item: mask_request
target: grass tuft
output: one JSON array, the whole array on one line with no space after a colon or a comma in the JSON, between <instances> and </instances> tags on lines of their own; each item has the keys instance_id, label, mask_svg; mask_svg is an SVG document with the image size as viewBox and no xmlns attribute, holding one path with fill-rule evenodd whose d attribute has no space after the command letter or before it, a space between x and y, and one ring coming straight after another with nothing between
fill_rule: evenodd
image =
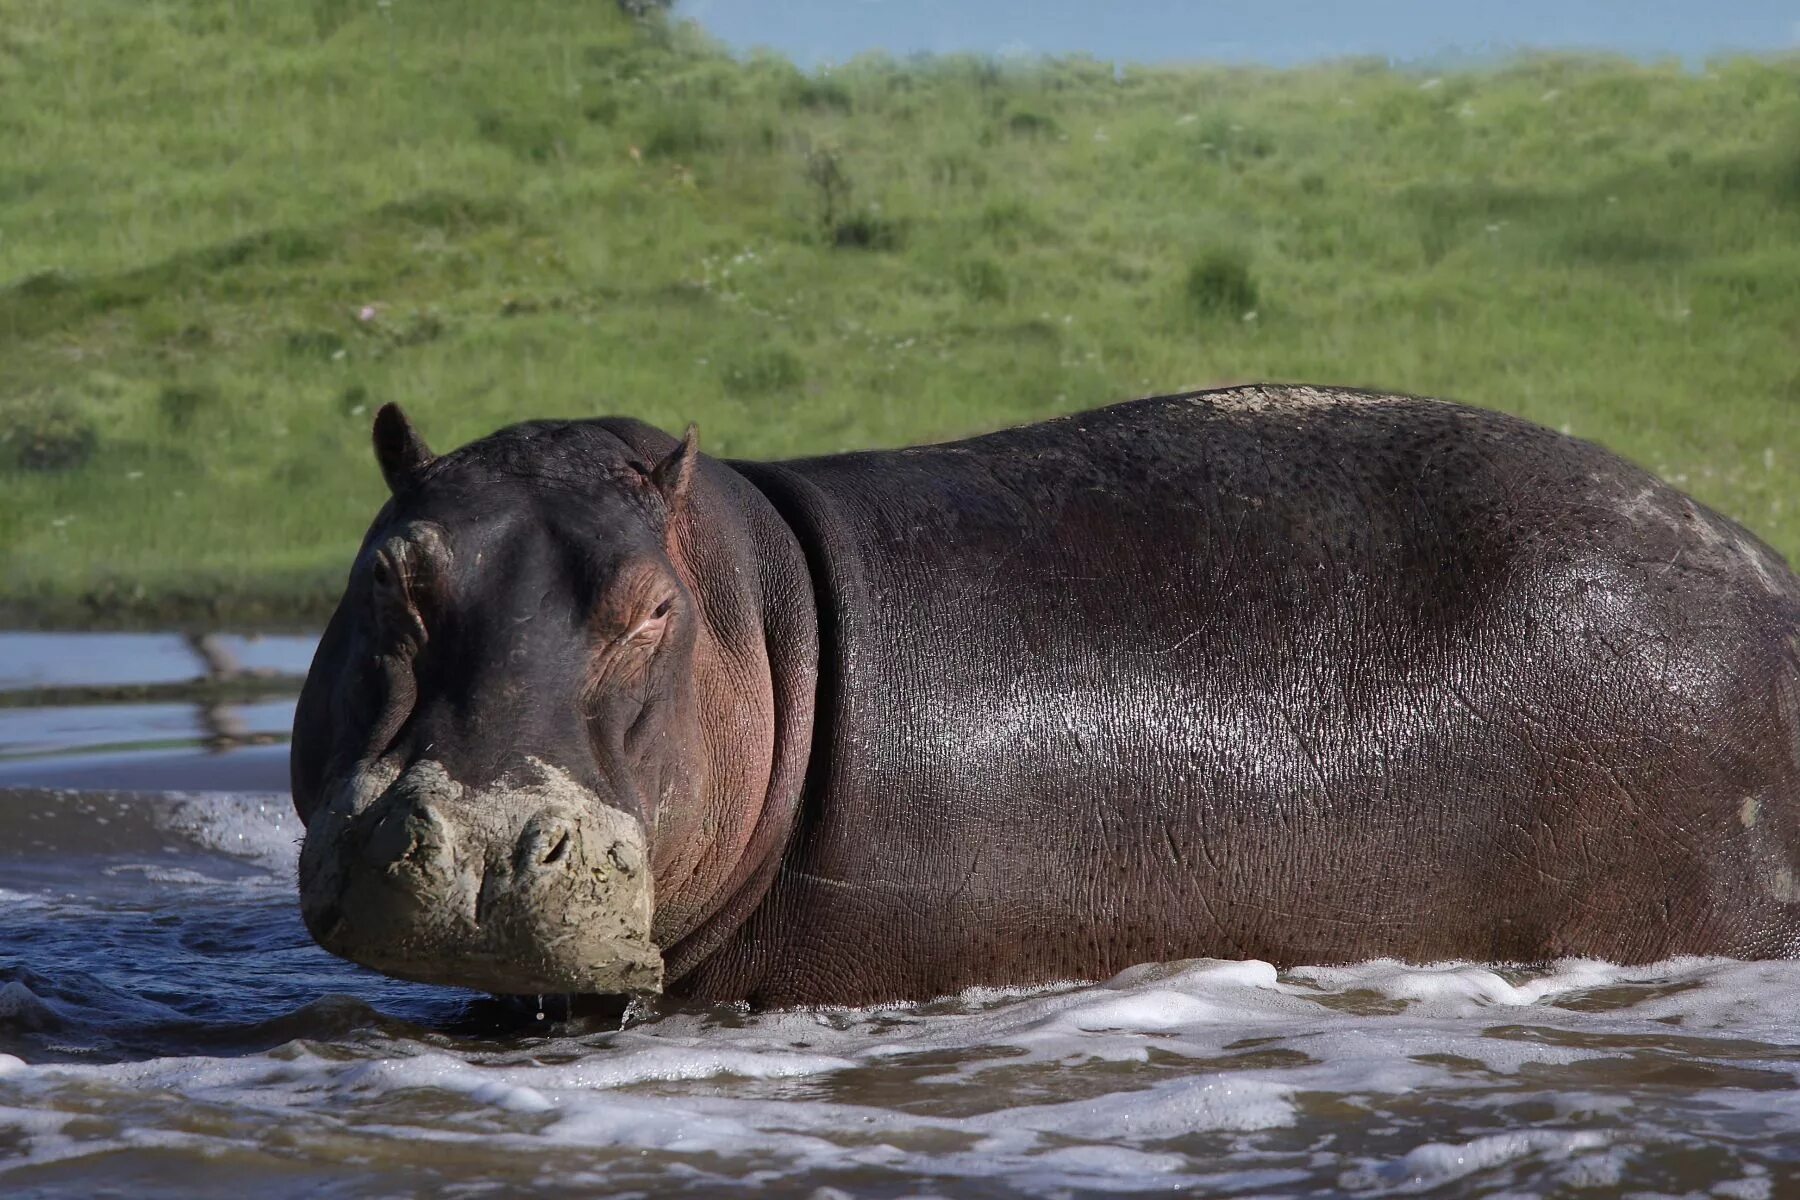
<instances>
[{"instance_id":1,"label":"grass tuft","mask_svg":"<svg viewBox=\"0 0 1800 1200\"><path fill-rule=\"evenodd\" d=\"M719 136L710 123L710 116L698 105L677 103L657 108L645 123L641 137L641 152L650 158L687 159L714 149L720 144Z\"/></svg>"},{"instance_id":2,"label":"grass tuft","mask_svg":"<svg viewBox=\"0 0 1800 1200\"><path fill-rule=\"evenodd\" d=\"M1004 302L1010 295L1010 286L1005 269L994 259L987 257L973 257L957 264L955 271L956 282L970 300L983 303Z\"/></svg>"},{"instance_id":3,"label":"grass tuft","mask_svg":"<svg viewBox=\"0 0 1800 1200\"><path fill-rule=\"evenodd\" d=\"M841 248L883 251L897 251L904 245L906 234L904 223L867 210L852 213L837 221L831 226L831 241L834 246Z\"/></svg>"},{"instance_id":4,"label":"grass tuft","mask_svg":"<svg viewBox=\"0 0 1800 1200\"><path fill-rule=\"evenodd\" d=\"M799 388L804 381L805 367L801 360L789 350L779 347L754 347L735 356L723 366L720 376L725 387L730 393L760 396L791 392Z\"/></svg>"},{"instance_id":5,"label":"grass tuft","mask_svg":"<svg viewBox=\"0 0 1800 1200\"><path fill-rule=\"evenodd\" d=\"M1028 138L1052 138L1060 135L1061 129L1057 121L1049 115L1028 109L1013 111L1006 119L1007 130L1013 135Z\"/></svg>"},{"instance_id":6,"label":"grass tuft","mask_svg":"<svg viewBox=\"0 0 1800 1200\"><path fill-rule=\"evenodd\" d=\"M26 472L51 473L72 471L85 465L91 460L99 444L98 432L93 423L64 402L29 400L22 403L0 423L0 454L13 469Z\"/></svg>"},{"instance_id":7,"label":"grass tuft","mask_svg":"<svg viewBox=\"0 0 1800 1200\"><path fill-rule=\"evenodd\" d=\"M1189 268L1185 285L1185 297L1191 309L1202 318L1240 317L1257 309L1258 289L1245 256L1236 250L1216 249L1206 253Z\"/></svg>"},{"instance_id":8,"label":"grass tuft","mask_svg":"<svg viewBox=\"0 0 1800 1200\"><path fill-rule=\"evenodd\" d=\"M215 389L204 386L167 385L157 393L156 406L161 418L172 431L185 432L193 427L197 419L218 409L221 401Z\"/></svg>"},{"instance_id":9,"label":"grass tuft","mask_svg":"<svg viewBox=\"0 0 1800 1200\"><path fill-rule=\"evenodd\" d=\"M850 113L855 107L849 90L840 82L825 75L800 75L795 78L783 97L784 107L823 112Z\"/></svg>"}]
</instances>

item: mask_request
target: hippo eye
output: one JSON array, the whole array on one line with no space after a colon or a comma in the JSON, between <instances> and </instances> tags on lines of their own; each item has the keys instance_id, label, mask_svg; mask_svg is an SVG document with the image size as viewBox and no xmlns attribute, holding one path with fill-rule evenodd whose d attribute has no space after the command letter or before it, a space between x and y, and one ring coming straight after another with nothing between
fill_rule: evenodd
<instances>
[{"instance_id":1,"label":"hippo eye","mask_svg":"<svg viewBox=\"0 0 1800 1200\"><path fill-rule=\"evenodd\" d=\"M618 640L622 643L638 645L655 644L660 638L662 631L661 627L672 609L673 597L662 601L651 614L641 620Z\"/></svg>"},{"instance_id":2,"label":"hippo eye","mask_svg":"<svg viewBox=\"0 0 1800 1200\"><path fill-rule=\"evenodd\" d=\"M592 719L613 696L645 702L641 692L645 684L656 647L660 645L677 596L669 596L629 628L610 636L592 655L581 693L581 712Z\"/></svg>"}]
</instances>

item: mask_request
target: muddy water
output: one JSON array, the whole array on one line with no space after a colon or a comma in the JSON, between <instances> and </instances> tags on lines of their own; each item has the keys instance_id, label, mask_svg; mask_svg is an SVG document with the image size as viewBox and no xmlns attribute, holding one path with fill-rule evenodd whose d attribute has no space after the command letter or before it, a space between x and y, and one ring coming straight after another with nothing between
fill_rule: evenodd
<instances>
[{"instance_id":1,"label":"muddy water","mask_svg":"<svg viewBox=\"0 0 1800 1200\"><path fill-rule=\"evenodd\" d=\"M1800 966L1696 959L1628 969L1577 961L1526 971L1463 963L1426 968L1383 963L1279 972L1253 961L1149 965L1103 983L962 996L887 1009L750 1014L730 1009L636 1014L622 1031L568 1015L556 998L513 1004L385 980L318 952L301 928L291 896L297 825L280 790L287 701L275 694L232 703L226 734L213 704L172 699L93 706L61 692L55 709L0 708L0 1196L258 1196L522 1195L1066 1196L1187 1192L1223 1196L1800 1196Z\"/></svg>"}]
</instances>

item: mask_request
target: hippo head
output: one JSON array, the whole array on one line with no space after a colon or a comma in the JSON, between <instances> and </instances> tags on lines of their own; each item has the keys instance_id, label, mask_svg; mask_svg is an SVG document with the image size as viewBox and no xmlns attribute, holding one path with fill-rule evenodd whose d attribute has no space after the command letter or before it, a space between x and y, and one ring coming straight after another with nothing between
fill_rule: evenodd
<instances>
[{"instance_id":1,"label":"hippo head","mask_svg":"<svg viewBox=\"0 0 1800 1200\"><path fill-rule=\"evenodd\" d=\"M686 500L697 457L693 431L658 463L645 462L623 441L591 421L517 425L444 457L434 457L398 409L388 405L375 420L376 454L392 493L361 548L298 705L293 752L294 799L307 828L299 869L304 920L315 938L332 952L398 977L506 993L616 993L660 990L664 964L654 936L653 835L675 808L690 809L709 769L697 726L693 663L699 633L695 599L672 558L669 529Z\"/></svg>"}]
</instances>

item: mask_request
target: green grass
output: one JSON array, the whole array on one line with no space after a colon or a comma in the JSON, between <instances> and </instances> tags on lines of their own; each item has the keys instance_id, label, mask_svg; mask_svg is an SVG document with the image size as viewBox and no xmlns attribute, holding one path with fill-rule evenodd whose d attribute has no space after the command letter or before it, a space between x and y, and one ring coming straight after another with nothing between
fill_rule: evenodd
<instances>
[{"instance_id":1,"label":"green grass","mask_svg":"<svg viewBox=\"0 0 1800 1200\"><path fill-rule=\"evenodd\" d=\"M1800 61L1722 60L1705 71L1552 57L1435 79L1354 62L1299 70L1129 69L1078 59L1022 68L969 60L868 61L810 76L771 56L732 60L689 28L633 24L601 0L313 0L5 0L0 39L0 604L7 619L59 623L158 619L309 620L326 608L382 489L366 446L374 406L402 400L435 446L447 447L520 417L630 413L673 430L697 419L709 452L758 458L941 438L1143 394L1255 377L1364 385L1455 397L1573 430L1655 468L1796 556L1800 533Z\"/></svg>"}]
</instances>

